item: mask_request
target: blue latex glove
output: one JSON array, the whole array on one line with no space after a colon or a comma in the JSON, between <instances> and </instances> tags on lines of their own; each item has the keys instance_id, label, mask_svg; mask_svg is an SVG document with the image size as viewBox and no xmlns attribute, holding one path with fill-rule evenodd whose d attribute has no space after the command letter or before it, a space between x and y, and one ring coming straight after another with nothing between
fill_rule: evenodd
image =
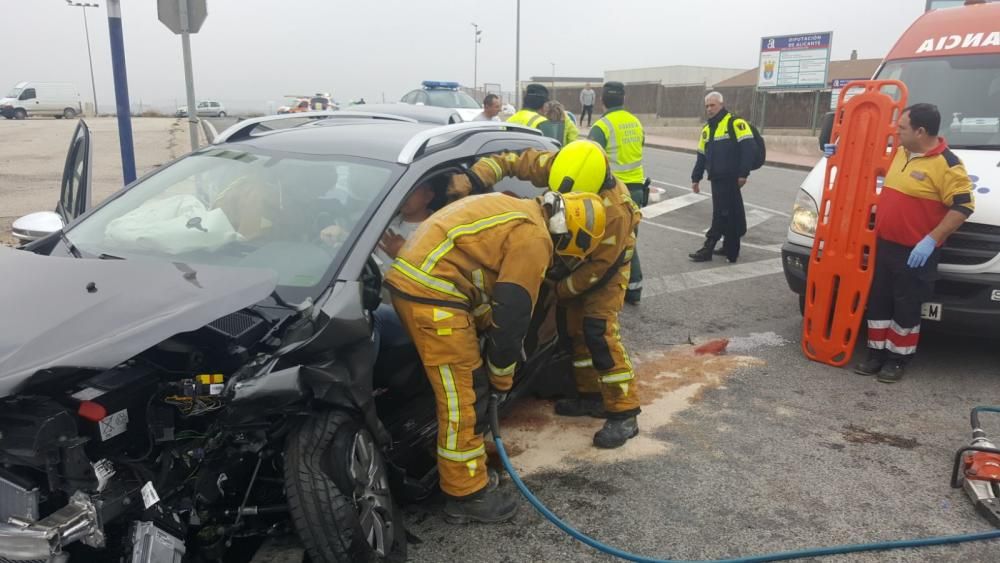
<instances>
[{"instance_id":1,"label":"blue latex glove","mask_svg":"<svg viewBox=\"0 0 1000 563\"><path fill-rule=\"evenodd\" d=\"M824 154L827 158L831 157L835 154L837 149L837 144L824 144L823 150Z\"/></svg>"},{"instance_id":2,"label":"blue latex glove","mask_svg":"<svg viewBox=\"0 0 1000 563\"><path fill-rule=\"evenodd\" d=\"M937 243L930 235L927 235L913 248L908 258L907 263L908 267L913 268L923 267L934 250Z\"/></svg>"}]
</instances>

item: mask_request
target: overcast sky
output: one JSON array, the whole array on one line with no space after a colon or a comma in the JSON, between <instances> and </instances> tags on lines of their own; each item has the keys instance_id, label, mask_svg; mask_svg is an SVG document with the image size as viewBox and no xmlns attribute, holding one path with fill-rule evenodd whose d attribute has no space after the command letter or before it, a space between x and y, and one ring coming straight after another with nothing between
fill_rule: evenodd
<instances>
[{"instance_id":1,"label":"overcast sky","mask_svg":"<svg viewBox=\"0 0 1000 563\"><path fill-rule=\"evenodd\" d=\"M514 89L515 0L208 0L209 15L200 33L192 37L196 94L198 99L217 99L235 108L267 110L268 100L280 105L284 95L330 91L339 102L364 97L369 101L396 100L423 80L453 80L469 85L473 81L473 21L484 31L479 49L479 82L501 83L505 91ZM757 65L760 36L833 30L833 60L846 59L855 48L862 58L881 58L905 28L923 11L925 0L521 0L521 78L550 74L553 61L559 76L602 76L605 70L679 64L749 68ZM81 9L67 7L64 0L0 0L4 15L0 20L0 89L4 93L15 83L24 80L74 82L87 102L91 97ZM157 20L156 0L122 0L130 99L166 109L185 102L181 41ZM98 98L104 112L114 103L105 1L97 0L102 7L88 10Z\"/></svg>"}]
</instances>

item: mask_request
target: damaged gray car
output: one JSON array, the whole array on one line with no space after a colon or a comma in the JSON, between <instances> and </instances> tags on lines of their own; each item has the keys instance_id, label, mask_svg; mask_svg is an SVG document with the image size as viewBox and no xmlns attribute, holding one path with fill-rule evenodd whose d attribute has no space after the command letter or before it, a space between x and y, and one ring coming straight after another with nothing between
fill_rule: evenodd
<instances>
[{"instance_id":1,"label":"damaged gray car","mask_svg":"<svg viewBox=\"0 0 1000 563\"><path fill-rule=\"evenodd\" d=\"M269 537L295 535L312 562L405 561L408 538L399 505L424 499L437 491L434 397L412 343L394 343L378 351L372 317L381 300L381 275L373 254L380 238L411 189L463 173L480 155L531 148L551 150L559 146L532 130L490 122L443 125L376 113L340 112L334 114L269 117L237 123L206 147L161 167L89 210L90 134L81 121L68 154L55 223L65 226L17 249L0 248L0 268L4 271L2 296L5 321L0 329L0 561L248 561ZM542 294L508 403L527 391L533 378L547 369L557 348L552 296ZM529 198L538 191L518 181L506 181L496 189Z\"/></svg>"}]
</instances>

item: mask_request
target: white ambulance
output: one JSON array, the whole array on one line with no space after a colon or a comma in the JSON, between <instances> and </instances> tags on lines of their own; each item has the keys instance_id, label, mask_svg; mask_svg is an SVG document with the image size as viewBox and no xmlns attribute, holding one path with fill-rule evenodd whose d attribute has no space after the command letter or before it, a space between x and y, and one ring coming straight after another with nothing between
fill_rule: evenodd
<instances>
[{"instance_id":1,"label":"white ambulance","mask_svg":"<svg viewBox=\"0 0 1000 563\"><path fill-rule=\"evenodd\" d=\"M939 269L940 277L933 297L923 308L923 319L961 333L1000 334L1000 3L968 0L961 6L927 11L902 35L872 78L900 80L907 85L909 104L925 102L937 105L942 114L941 135L946 138L951 149L963 162L974 183L975 212L960 230L951 236L942 250ZM824 158L806 177L796 198L786 243L782 247L784 271L789 287L800 295L800 307L804 302L806 272L817 221L817 211L826 165Z\"/></svg>"}]
</instances>

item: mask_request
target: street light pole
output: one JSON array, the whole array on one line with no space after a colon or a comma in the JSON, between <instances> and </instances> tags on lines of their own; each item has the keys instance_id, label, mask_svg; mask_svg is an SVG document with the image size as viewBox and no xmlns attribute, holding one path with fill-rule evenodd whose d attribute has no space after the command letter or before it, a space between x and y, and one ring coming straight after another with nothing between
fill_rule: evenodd
<instances>
[{"instance_id":1,"label":"street light pole","mask_svg":"<svg viewBox=\"0 0 1000 563\"><path fill-rule=\"evenodd\" d=\"M83 16L85 27L85 35L87 47L93 98L95 116L99 113L96 92L96 86L95 81L91 48L89 37L89 27L86 12L87 7L99 8L100 6L95 3L81 3L70 0L66 0L68 7L78 7L82 8Z\"/></svg>"},{"instance_id":2,"label":"street light pole","mask_svg":"<svg viewBox=\"0 0 1000 563\"><path fill-rule=\"evenodd\" d=\"M478 45L481 41L481 32L478 25L475 23L471 23L475 30L474 35L474 73L473 90L477 92L478 84Z\"/></svg>"},{"instance_id":3,"label":"street light pole","mask_svg":"<svg viewBox=\"0 0 1000 563\"><path fill-rule=\"evenodd\" d=\"M551 83L552 83L553 95L555 94L555 64L554 62L550 62L550 64L552 68Z\"/></svg>"},{"instance_id":4,"label":"street light pole","mask_svg":"<svg viewBox=\"0 0 1000 563\"><path fill-rule=\"evenodd\" d=\"M520 0L516 0L516 43L515 66L515 108L520 108L520 81L519 77L520 49Z\"/></svg>"}]
</instances>

